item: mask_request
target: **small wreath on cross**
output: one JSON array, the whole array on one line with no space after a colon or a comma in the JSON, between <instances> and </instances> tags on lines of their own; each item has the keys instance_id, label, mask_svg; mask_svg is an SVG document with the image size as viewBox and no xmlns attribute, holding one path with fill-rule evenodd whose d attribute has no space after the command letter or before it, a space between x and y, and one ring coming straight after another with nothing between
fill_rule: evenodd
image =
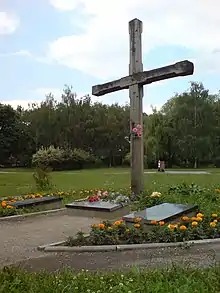
<instances>
[{"instance_id":1,"label":"small wreath on cross","mask_svg":"<svg viewBox=\"0 0 220 293\"><path fill-rule=\"evenodd\" d=\"M135 125L135 123L133 123L132 126L132 133L131 133L133 137L137 138L142 137L142 126L139 124Z\"/></svg>"}]
</instances>

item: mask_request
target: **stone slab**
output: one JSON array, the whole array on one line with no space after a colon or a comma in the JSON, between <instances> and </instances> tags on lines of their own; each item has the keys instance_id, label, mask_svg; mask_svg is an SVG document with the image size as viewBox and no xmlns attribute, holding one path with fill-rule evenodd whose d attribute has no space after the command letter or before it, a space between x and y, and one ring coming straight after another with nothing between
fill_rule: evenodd
<instances>
[{"instance_id":1,"label":"stone slab","mask_svg":"<svg viewBox=\"0 0 220 293\"><path fill-rule=\"evenodd\" d=\"M66 205L67 208L75 209L88 210L101 211L108 212L112 212L117 210L123 208L123 206L124 205L111 202L100 201L96 202L83 201L79 202L75 202L67 204Z\"/></svg>"},{"instance_id":2,"label":"stone slab","mask_svg":"<svg viewBox=\"0 0 220 293\"><path fill-rule=\"evenodd\" d=\"M61 202L62 201L62 197L50 196L46 197L36 198L31 199L27 199L20 201L18 201L10 203L10 205L16 208L22 208L35 206L40 205L49 204L57 202Z\"/></svg>"},{"instance_id":3,"label":"stone slab","mask_svg":"<svg viewBox=\"0 0 220 293\"><path fill-rule=\"evenodd\" d=\"M175 203L164 203L148 208L147 208L141 211L136 211L124 216L123 219L127 222L135 222L136 217L137 218L142 218L144 223L146 224L150 224L152 220L169 222L184 215L187 215L198 210L198 206L196 205L177 204Z\"/></svg>"}]
</instances>

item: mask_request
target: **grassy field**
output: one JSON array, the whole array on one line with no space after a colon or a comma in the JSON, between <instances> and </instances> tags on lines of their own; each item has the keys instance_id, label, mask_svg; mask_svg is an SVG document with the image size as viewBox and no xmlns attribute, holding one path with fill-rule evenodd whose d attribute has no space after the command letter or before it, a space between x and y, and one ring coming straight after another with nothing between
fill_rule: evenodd
<instances>
[{"instance_id":1,"label":"grassy field","mask_svg":"<svg viewBox=\"0 0 220 293\"><path fill-rule=\"evenodd\" d=\"M77 275L69 272L56 275L43 273L33 274L29 274L18 271L14 272L6 270L0 272L0 292L4 293L9 292L19 293L22 292L49 292L74 292L119 293L125 292L127 293L142 292L173 293L177 292L198 293L220 292L220 268L216 267L208 269L184 269L180 267L175 267L171 269L158 270L141 272L137 270L133 270L129 272L125 272L106 274L97 273L96 275L83 272ZM166 201L183 203L185 202L196 203L200 206L202 210L209 212L220 212L220 198L218 193L215 193L215 188L220 188L220 172L217 170L209 170L210 174L203 175L175 174L157 173L144 175L146 189L153 191L161 191L165 196ZM63 191L100 188L108 189L112 188L116 190L122 188L128 188L130 185L130 176L129 169L98 169L94 170L89 170L66 172L54 172L50 175L54 186L54 191L58 190ZM0 173L0 197L13 196L35 192L36 189L32 174L33 170L3 170ZM203 192L196 194L189 194L185 195L178 192L171 194L167 192L169 187L177 185L184 182L188 184L194 183L202 187L210 188L211 192Z\"/></svg>"},{"instance_id":2,"label":"grassy field","mask_svg":"<svg viewBox=\"0 0 220 293\"><path fill-rule=\"evenodd\" d=\"M84 189L105 188L112 188L116 189L130 187L130 174L129 169L113 169L102 169L62 172L52 172L51 177L54 191L58 190L63 191ZM216 170L208 170L213 173L206 175L174 174L159 173L153 174L144 174L145 187L154 190L161 191L169 186L185 182L189 184L194 183L206 187L213 186L218 187L220 177L220 172L217 168ZM0 172L0 197L15 196L32 192L36 192L35 184L31 170L18 170L15 169L11 170L4 170Z\"/></svg>"},{"instance_id":3,"label":"grassy field","mask_svg":"<svg viewBox=\"0 0 220 293\"><path fill-rule=\"evenodd\" d=\"M184 269L180 267L173 267L175 268L165 270L143 271L134 270L130 272L125 272L105 274L91 274L84 272L74 275L70 272L55 275L42 273L36 274L30 274L19 272L0 272L0 292L5 293L11 292L16 293L21 293L28 292L32 293L53 292L59 293L63 292L86 293L136 293L134 292L143 293L151 292L160 293L197 293L209 293L220 292L220 268L216 267L208 269L199 270L195 269Z\"/></svg>"}]
</instances>

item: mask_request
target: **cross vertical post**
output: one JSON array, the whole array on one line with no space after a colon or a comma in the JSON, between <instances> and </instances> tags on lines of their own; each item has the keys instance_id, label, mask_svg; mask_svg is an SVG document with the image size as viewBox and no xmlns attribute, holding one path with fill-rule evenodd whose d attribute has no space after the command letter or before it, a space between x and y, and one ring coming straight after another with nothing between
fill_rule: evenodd
<instances>
[{"instance_id":1,"label":"cross vertical post","mask_svg":"<svg viewBox=\"0 0 220 293\"><path fill-rule=\"evenodd\" d=\"M187 60L181 61L174 64L146 71L143 71L142 56L142 42L141 38L142 32L142 23L139 19L134 19L129 22L130 48L130 53L129 76L122 77L122 78L101 84L95 85L92 88L92 94L96 96L100 96L126 89L129 89L130 106L130 133L131 141L130 145L131 157L131 189L134 194L139 194L144 189L144 154L143 131L143 86L149 84L159 81L179 77L191 75L194 73L194 64Z\"/></svg>"},{"instance_id":2,"label":"cross vertical post","mask_svg":"<svg viewBox=\"0 0 220 293\"><path fill-rule=\"evenodd\" d=\"M142 130L142 136L138 137L131 135L131 142L130 146L131 156L131 189L134 194L138 194L143 191L144 185L144 151L143 134ZM139 72L143 72L142 55L142 42L141 38L142 32L142 23L139 19L135 19L129 22L130 48L130 53L129 76ZM129 86L130 110L130 129L131 133L133 128L139 124L143 130L143 85L136 83L136 84Z\"/></svg>"}]
</instances>

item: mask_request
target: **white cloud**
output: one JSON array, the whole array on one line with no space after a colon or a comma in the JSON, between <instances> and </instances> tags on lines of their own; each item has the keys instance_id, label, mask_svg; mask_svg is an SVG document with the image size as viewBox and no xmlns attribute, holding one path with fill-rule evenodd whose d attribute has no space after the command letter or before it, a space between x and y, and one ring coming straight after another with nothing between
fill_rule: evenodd
<instances>
[{"instance_id":1,"label":"white cloud","mask_svg":"<svg viewBox=\"0 0 220 293\"><path fill-rule=\"evenodd\" d=\"M4 57L17 56L32 57L32 55L29 51L25 50L18 50L20 51L12 52L4 53L0 53L0 57Z\"/></svg>"},{"instance_id":2,"label":"white cloud","mask_svg":"<svg viewBox=\"0 0 220 293\"><path fill-rule=\"evenodd\" d=\"M101 1L97 0L50 0L51 4L60 11L73 10L73 18L75 7L81 7L88 17L92 16L86 27L83 34L66 36L61 37L49 44L48 56L63 65L80 70L102 79L116 78L122 75L127 75L128 69L128 21L136 17L140 18L143 22L144 27L143 38L143 53L145 54L151 49L161 45L178 45L195 50L197 57L195 62L199 62L199 55L211 58L213 49L220 48L220 36L219 32L220 22L219 12L220 8L220 2L216 0L209 1L205 0L196 0L192 1L186 0L168 0L164 1L158 0L110 0Z\"/></svg>"},{"instance_id":3,"label":"white cloud","mask_svg":"<svg viewBox=\"0 0 220 293\"><path fill-rule=\"evenodd\" d=\"M53 94L55 99L59 99L61 96L63 92L63 89L53 87L49 88L50 87L46 88L42 87L43 88L38 88L31 91L31 93L32 93L36 95L42 100L46 97L45 96L51 93Z\"/></svg>"},{"instance_id":4,"label":"white cloud","mask_svg":"<svg viewBox=\"0 0 220 293\"><path fill-rule=\"evenodd\" d=\"M19 19L16 15L1 11L0 12L0 35L2 35L11 34L15 32L19 25Z\"/></svg>"},{"instance_id":5,"label":"white cloud","mask_svg":"<svg viewBox=\"0 0 220 293\"><path fill-rule=\"evenodd\" d=\"M37 104L41 102L38 100L7 100L5 101L1 101L1 104L5 104L10 105L15 109L18 107L16 106L20 106L24 108L24 109L28 109L29 108L29 104L31 105L33 103Z\"/></svg>"},{"instance_id":6,"label":"white cloud","mask_svg":"<svg viewBox=\"0 0 220 293\"><path fill-rule=\"evenodd\" d=\"M55 7L57 10L64 11L70 11L76 8L77 6L77 1L71 0L61 0L63 1L57 0L50 0L51 5Z\"/></svg>"}]
</instances>

